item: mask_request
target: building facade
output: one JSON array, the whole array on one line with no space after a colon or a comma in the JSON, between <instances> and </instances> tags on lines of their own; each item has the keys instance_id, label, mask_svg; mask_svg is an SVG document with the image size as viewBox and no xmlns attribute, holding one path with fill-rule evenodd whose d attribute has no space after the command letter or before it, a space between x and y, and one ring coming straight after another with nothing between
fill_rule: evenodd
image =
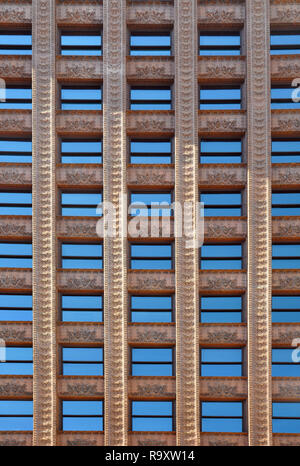
<instances>
[{"instance_id":1,"label":"building facade","mask_svg":"<svg viewBox=\"0 0 300 466\"><path fill-rule=\"evenodd\" d=\"M300 186L300 120L297 98L291 101L292 81L299 77L300 65L297 44L284 40L288 35L296 37L300 30L300 0L102 0L0 0L0 30L1 36L0 79L6 93L0 111L1 254L0 283L0 338L6 350L6 363L31 364L32 374L4 372L0 377L0 445L153 445L157 446L234 445L300 445L299 380L291 355L300 335L300 271L298 267L300 236L300 217L297 202ZM196 202L204 201L204 248L186 248L189 231L176 236L173 215L169 234L159 225L155 233L135 238L124 226L130 200L150 202L152 198L191 204L190 229L197 227ZM95 207L102 200L116 206L115 235L99 239ZM169 375L144 375L138 364L169 365ZM99 365L98 375L74 375L82 362ZM6 38L15 34L23 37L18 47ZM153 356L157 350L169 350L157 359ZM93 37L96 42L82 42L79 37ZM158 317L150 317L156 309Z\"/></svg>"}]
</instances>

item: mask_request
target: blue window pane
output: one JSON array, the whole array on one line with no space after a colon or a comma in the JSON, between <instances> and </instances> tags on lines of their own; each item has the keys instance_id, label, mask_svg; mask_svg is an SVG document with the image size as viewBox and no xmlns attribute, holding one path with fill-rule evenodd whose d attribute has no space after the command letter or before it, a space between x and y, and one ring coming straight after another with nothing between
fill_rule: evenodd
<instances>
[{"instance_id":1,"label":"blue window pane","mask_svg":"<svg viewBox=\"0 0 300 466\"><path fill-rule=\"evenodd\" d=\"M95 269L101 269L103 264L102 257L102 244L62 244L62 268Z\"/></svg>"},{"instance_id":2,"label":"blue window pane","mask_svg":"<svg viewBox=\"0 0 300 466\"><path fill-rule=\"evenodd\" d=\"M300 322L300 296L273 296L272 301L272 318L273 322Z\"/></svg>"},{"instance_id":3,"label":"blue window pane","mask_svg":"<svg viewBox=\"0 0 300 466\"><path fill-rule=\"evenodd\" d=\"M0 101L0 109L25 109L32 110L32 91L29 87L25 86L21 87L12 86L8 85L6 88L5 97L5 101L3 102Z\"/></svg>"},{"instance_id":4,"label":"blue window pane","mask_svg":"<svg viewBox=\"0 0 300 466\"><path fill-rule=\"evenodd\" d=\"M171 110L171 99L172 97L170 88L147 88L149 89L141 88L143 89L135 88L131 88L130 96L131 100L130 106L131 110Z\"/></svg>"},{"instance_id":5,"label":"blue window pane","mask_svg":"<svg viewBox=\"0 0 300 466\"><path fill-rule=\"evenodd\" d=\"M32 295L10 295L0 294L0 321L32 321Z\"/></svg>"},{"instance_id":6,"label":"blue window pane","mask_svg":"<svg viewBox=\"0 0 300 466\"><path fill-rule=\"evenodd\" d=\"M32 144L30 140L5 139L0 139L0 162L17 163L32 163Z\"/></svg>"},{"instance_id":7,"label":"blue window pane","mask_svg":"<svg viewBox=\"0 0 300 466\"><path fill-rule=\"evenodd\" d=\"M172 215L171 203L172 203L172 193L131 193L131 197L130 202L131 205L130 212L132 216L138 215L141 216L168 216Z\"/></svg>"},{"instance_id":8,"label":"blue window pane","mask_svg":"<svg viewBox=\"0 0 300 466\"><path fill-rule=\"evenodd\" d=\"M240 33L235 33L227 34L222 32L214 33L201 32L199 42L200 47L199 50L199 54L202 56L206 56L208 55L213 56L217 56L221 55L226 56L233 56L240 55Z\"/></svg>"},{"instance_id":9,"label":"blue window pane","mask_svg":"<svg viewBox=\"0 0 300 466\"><path fill-rule=\"evenodd\" d=\"M219 323L242 322L242 316L241 312L242 308L242 297L215 297L211 296L209 297L201 297L200 306L200 311L201 322L206 323Z\"/></svg>"},{"instance_id":10,"label":"blue window pane","mask_svg":"<svg viewBox=\"0 0 300 466\"><path fill-rule=\"evenodd\" d=\"M155 35L151 34L143 34L135 33L131 34L130 41L130 56L171 56L171 39L170 34L159 34Z\"/></svg>"},{"instance_id":11,"label":"blue window pane","mask_svg":"<svg viewBox=\"0 0 300 466\"><path fill-rule=\"evenodd\" d=\"M33 401L15 400L0 400L0 431L32 431L33 427Z\"/></svg>"},{"instance_id":12,"label":"blue window pane","mask_svg":"<svg viewBox=\"0 0 300 466\"><path fill-rule=\"evenodd\" d=\"M62 321L81 322L103 322L103 313L102 309L103 301L102 296L62 296Z\"/></svg>"},{"instance_id":13,"label":"blue window pane","mask_svg":"<svg viewBox=\"0 0 300 466\"><path fill-rule=\"evenodd\" d=\"M200 145L200 163L240 163L242 154L242 144L241 140L201 140Z\"/></svg>"},{"instance_id":14,"label":"blue window pane","mask_svg":"<svg viewBox=\"0 0 300 466\"><path fill-rule=\"evenodd\" d=\"M233 87L214 88L202 87L200 90L200 110L228 109L241 109L241 89L238 87L231 88Z\"/></svg>"},{"instance_id":15,"label":"blue window pane","mask_svg":"<svg viewBox=\"0 0 300 466\"><path fill-rule=\"evenodd\" d=\"M74 164L85 163L102 163L102 141L98 140L72 141L62 140L61 145L61 163L70 163Z\"/></svg>"},{"instance_id":16,"label":"blue window pane","mask_svg":"<svg viewBox=\"0 0 300 466\"><path fill-rule=\"evenodd\" d=\"M32 38L30 33L16 33L15 30L13 34L6 34L2 32L0 34L0 55L32 55Z\"/></svg>"},{"instance_id":17,"label":"blue window pane","mask_svg":"<svg viewBox=\"0 0 300 466\"><path fill-rule=\"evenodd\" d=\"M272 33L270 39L271 51L271 55L281 55L300 54L300 35L296 33L295 35L290 32L286 33L282 32L277 33Z\"/></svg>"},{"instance_id":18,"label":"blue window pane","mask_svg":"<svg viewBox=\"0 0 300 466\"><path fill-rule=\"evenodd\" d=\"M32 193L14 192L0 192L0 215L27 215L32 216Z\"/></svg>"},{"instance_id":19,"label":"blue window pane","mask_svg":"<svg viewBox=\"0 0 300 466\"><path fill-rule=\"evenodd\" d=\"M132 414L136 416L141 416L139 415L148 416L172 416L172 411L173 403L170 401L132 401Z\"/></svg>"},{"instance_id":20,"label":"blue window pane","mask_svg":"<svg viewBox=\"0 0 300 466\"><path fill-rule=\"evenodd\" d=\"M294 102L292 98L293 97L293 93L295 89L292 87L273 87L271 90L271 108L274 109L295 109L300 108L300 102Z\"/></svg>"},{"instance_id":21,"label":"blue window pane","mask_svg":"<svg viewBox=\"0 0 300 466\"><path fill-rule=\"evenodd\" d=\"M292 402L273 402L273 433L300 433L300 403Z\"/></svg>"},{"instance_id":22,"label":"blue window pane","mask_svg":"<svg viewBox=\"0 0 300 466\"><path fill-rule=\"evenodd\" d=\"M156 419L156 418L151 419L141 417L143 418L133 418L132 421L132 430L135 431L162 431L160 432L167 431L171 431L173 430L172 423L173 425L172 419L166 418L160 418Z\"/></svg>"},{"instance_id":23,"label":"blue window pane","mask_svg":"<svg viewBox=\"0 0 300 466\"><path fill-rule=\"evenodd\" d=\"M101 35L97 34L92 34L86 35L83 33L80 35L66 35L64 32L61 36L61 55L82 56L100 56L102 53L101 47L102 43Z\"/></svg>"},{"instance_id":24,"label":"blue window pane","mask_svg":"<svg viewBox=\"0 0 300 466\"><path fill-rule=\"evenodd\" d=\"M138 164L167 164L171 163L172 159L172 146L170 140L152 141L144 141L132 140L130 144L130 162Z\"/></svg>"},{"instance_id":25,"label":"blue window pane","mask_svg":"<svg viewBox=\"0 0 300 466\"><path fill-rule=\"evenodd\" d=\"M97 376L103 376L103 348L63 348L63 375L74 375Z\"/></svg>"},{"instance_id":26,"label":"blue window pane","mask_svg":"<svg viewBox=\"0 0 300 466\"><path fill-rule=\"evenodd\" d=\"M300 163L300 140L272 140L272 163Z\"/></svg>"},{"instance_id":27,"label":"blue window pane","mask_svg":"<svg viewBox=\"0 0 300 466\"><path fill-rule=\"evenodd\" d=\"M131 296L131 318L132 322L172 322L172 296Z\"/></svg>"},{"instance_id":28,"label":"blue window pane","mask_svg":"<svg viewBox=\"0 0 300 466\"><path fill-rule=\"evenodd\" d=\"M235 417L242 416L242 402L202 402L202 416L210 416Z\"/></svg>"},{"instance_id":29,"label":"blue window pane","mask_svg":"<svg viewBox=\"0 0 300 466\"><path fill-rule=\"evenodd\" d=\"M202 431L205 432L242 432L243 430L242 420L240 419L202 419Z\"/></svg>"},{"instance_id":30,"label":"blue window pane","mask_svg":"<svg viewBox=\"0 0 300 466\"><path fill-rule=\"evenodd\" d=\"M102 193L62 193L61 197L62 207L62 216L97 216L102 214L102 210L100 207L98 210L98 206L102 201Z\"/></svg>"},{"instance_id":31,"label":"blue window pane","mask_svg":"<svg viewBox=\"0 0 300 466\"><path fill-rule=\"evenodd\" d=\"M102 88L69 88L65 86L61 90L61 109L66 110L102 110Z\"/></svg>"},{"instance_id":32,"label":"blue window pane","mask_svg":"<svg viewBox=\"0 0 300 466\"><path fill-rule=\"evenodd\" d=\"M32 245L23 243L0 243L0 267L17 268L32 268Z\"/></svg>"}]
</instances>

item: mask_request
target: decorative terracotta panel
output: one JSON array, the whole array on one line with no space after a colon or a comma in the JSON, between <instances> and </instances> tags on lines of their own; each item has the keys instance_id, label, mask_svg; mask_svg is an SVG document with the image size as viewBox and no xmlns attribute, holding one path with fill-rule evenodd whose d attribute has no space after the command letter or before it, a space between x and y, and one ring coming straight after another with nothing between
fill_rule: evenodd
<instances>
[{"instance_id":1,"label":"decorative terracotta panel","mask_svg":"<svg viewBox=\"0 0 300 466\"><path fill-rule=\"evenodd\" d=\"M214 26L219 29L223 28L226 30L231 27L236 26L242 26L245 19L245 6L243 0L235 0L231 1L223 0L204 0L198 3L198 24L205 26Z\"/></svg>"},{"instance_id":2,"label":"decorative terracotta panel","mask_svg":"<svg viewBox=\"0 0 300 466\"><path fill-rule=\"evenodd\" d=\"M220 138L226 136L237 137L241 137L245 133L246 129L246 116L244 110L203 110L199 112L199 135L203 137L207 137L207 136Z\"/></svg>"},{"instance_id":3,"label":"decorative terracotta panel","mask_svg":"<svg viewBox=\"0 0 300 466\"><path fill-rule=\"evenodd\" d=\"M245 57L241 56L198 56L198 81L202 84L214 84L218 85L226 83L244 83L246 72Z\"/></svg>"},{"instance_id":4,"label":"decorative terracotta panel","mask_svg":"<svg viewBox=\"0 0 300 466\"><path fill-rule=\"evenodd\" d=\"M87 83L98 83L103 80L103 64L102 57L92 56L88 56L84 57L80 56L58 56L56 63L56 68L57 78L62 81L67 82L77 82L82 81L86 84Z\"/></svg>"}]
</instances>

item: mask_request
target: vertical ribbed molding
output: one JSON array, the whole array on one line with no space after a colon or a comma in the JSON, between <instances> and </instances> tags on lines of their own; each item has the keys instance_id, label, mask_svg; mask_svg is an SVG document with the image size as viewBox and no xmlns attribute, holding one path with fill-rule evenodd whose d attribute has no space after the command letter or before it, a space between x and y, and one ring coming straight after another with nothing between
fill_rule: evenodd
<instances>
[{"instance_id":1,"label":"vertical ribbed molding","mask_svg":"<svg viewBox=\"0 0 300 466\"><path fill-rule=\"evenodd\" d=\"M37 446L54 446L56 441L56 286L55 217L56 194L55 189L55 0L33 0L32 5L32 157L32 173L33 233L32 237L33 245L33 270L32 281L33 303L33 391L34 413L33 444Z\"/></svg>"},{"instance_id":2,"label":"vertical ribbed molding","mask_svg":"<svg viewBox=\"0 0 300 466\"><path fill-rule=\"evenodd\" d=\"M176 304L176 424L177 446L200 445L199 389L199 299L198 295L199 265L199 250L197 247L187 248L187 243L191 238L183 233L182 237L177 237L175 242ZM191 226L196 236L196 207L198 200L198 142L197 67L198 50L197 27L197 2L193 0L175 0L175 121L175 200L183 207L186 202L193 206ZM179 219L175 215L176 223L176 230L180 231Z\"/></svg>"},{"instance_id":3,"label":"vertical ribbed molding","mask_svg":"<svg viewBox=\"0 0 300 466\"><path fill-rule=\"evenodd\" d=\"M127 203L123 196L127 191L126 167L126 65L126 0L103 0L103 7L104 14L103 47L104 82L103 89L103 156L104 186L103 201L113 203L116 212L115 231L115 237L104 237L104 369L105 391L105 444L112 446L127 446L128 416L127 387L127 242L125 228L122 218L126 217Z\"/></svg>"},{"instance_id":4,"label":"vertical ribbed molding","mask_svg":"<svg viewBox=\"0 0 300 466\"><path fill-rule=\"evenodd\" d=\"M271 270L272 258L271 175L271 126L270 91L270 0L246 0L246 41L247 63L247 113L248 169L248 189L247 193L248 209L248 295L247 299L248 335L248 423L249 445L254 446L270 446L272 442L271 341L272 326L271 318L272 274Z\"/></svg>"}]
</instances>

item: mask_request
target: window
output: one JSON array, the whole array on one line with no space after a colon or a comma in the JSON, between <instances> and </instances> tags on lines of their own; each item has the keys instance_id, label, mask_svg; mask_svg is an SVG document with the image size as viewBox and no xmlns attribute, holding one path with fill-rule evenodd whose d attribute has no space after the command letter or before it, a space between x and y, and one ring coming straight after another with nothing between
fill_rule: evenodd
<instances>
[{"instance_id":1,"label":"window","mask_svg":"<svg viewBox=\"0 0 300 466\"><path fill-rule=\"evenodd\" d=\"M0 431L33 431L33 402L28 400L29 401L21 400L0 400Z\"/></svg>"},{"instance_id":2,"label":"window","mask_svg":"<svg viewBox=\"0 0 300 466\"><path fill-rule=\"evenodd\" d=\"M300 269L300 244L273 244L273 256L272 265L273 269Z\"/></svg>"},{"instance_id":3,"label":"window","mask_svg":"<svg viewBox=\"0 0 300 466\"><path fill-rule=\"evenodd\" d=\"M5 215L32 215L32 194L28 192L0 192L0 216Z\"/></svg>"},{"instance_id":4,"label":"window","mask_svg":"<svg viewBox=\"0 0 300 466\"><path fill-rule=\"evenodd\" d=\"M0 109L25 109L32 110L32 91L30 86L24 85L6 85L6 97L4 102L0 101Z\"/></svg>"},{"instance_id":5,"label":"window","mask_svg":"<svg viewBox=\"0 0 300 466\"><path fill-rule=\"evenodd\" d=\"M153 192L149 193L131 193L130 198L130 202L131 206L130 213L133 216L139 215L140 216L146 216L161 217L170 216L174 213L171 206L172 202L172 193L164 192L157 193Z\"/></svg>"},{"instance_id":6,"label":"window","mask_svg":"<svg viewBox=\"0 0 300 466\"><path fill-rule=\"evenodd\" d=\"M97 216L102 214L102 208L97 209L98 205L102 202L102 193L87 193L83 192L77 193L73 193L61 192L61 200L62 216Z\"/></svg>"},{"instance_id":7,"label":"window","mask_svg":"<svg viewBox=\"0 0 300 466\"><path fill-rule=\"evenodd\" d=\"M5 362L0 362L0 375L33 375L33 353L31 347L5 347Z\"/></svg>"},{"instance_id":8,"label":"window","mask_svg":"<svg viewBox=\"0 0 300 466\"><path fill-rule=\"evenodd\" d=\"M300 403L294 402L273 402L273 433L300 433Z\"/></svg>"},{"instance_id":9,"label":"window","mask_svg":"<svg viewBox=\"0 0 300 466\"><path fill-rule=\"evenodd\" d=\"M294 102L292 99L292 95L295 89L293 87L281 86L273 86L271 90L271 109L299 109L300 107L300 102Z\"/></svg>"},{"instance_id":10,"label":"window","mask_svg":"<svg viewBox=\"0 0 300 466\"><path fill-rule=\"evenodd\" d=\"M299 54L300 46L300 36L299 32L290 33L292 31L287 32L283 32L272 32L270 40L271 40L271 55L280 55Z\"/></svg>"},{"instance_id":11,"label":"window","mask_svg":"<svg viewBox=\"0 0 300 466\"><path fill-rule=\"evenodd\" d=\"M241 109L241 88L238 86L221 86L217 87L201 86L200 91L200 110L222 110Z\"/></svg>"},{"instance_id":12,"label":"window","mask_svg":"<svg viewBox=\"0 0 300 466\"><path fill-rule=\"evenodd\" d=\"M97 86L81 87L83 86L65 86L65 85L61 87L61 110L102 110L102 91L101 87Z\"/></svg>"},{"instance_id":13,"label":"window","mask_svg":"<svg viewBox=\"0 0 300 466\"><path fill-rule=\"evenodd\" d=\"M1 242L0 245L0 267L9 268L32 268L32 245L28 243L5 243Z\"/></svg>"},{"instance_id":14,"label":"window","mask_svg":"<svg viewBox=\"0 0 300 466\"><path fill-rule=\"evenodd\" d=\"M173 296L131 296L131 322L173 322Z\"/></svg>"},{"instance_id":15,"label":"window","mask_svg":"<svg viewBox=\"0 0 300 466\"><path fill-rule=\"evenodd\" d=\"M103 322L103 297L100 295L96 296L82 295L78 296L74 295L62 295L61 300L62 321L67 322Z\"/></svg>"},{"instance_id":16,"label":"window","mask_svg":"<svg viewBox=\"0 0 300 466\"><path fill-rule=\"evenodd\" d=\"M218 349L201 349L201 376L208 376L231 377L233 376L238 377L242 376L242 364L243 358L242 349L227 349L222 348Z\"/></svg>"},{"instance_id":17,"label":"window","mask_svg":"<svg viewBox=\"0 0 300 466\"><path fill-rule=\"evenodd\" d=\"M67 269L103 269L102 244L62 244L62 268Z\"/></svg>"},{"instance_id":18,"label":"window","mask_svg":"<svg viewBox=\"0 0 300 466\"><path fill-rule=\"evenodd\" d=\"M272 296L272 319L273 323L280 322L300 322L300 296Z\"/></svg>"},{"instance_id":19,"label":"window","mask_svg":"<svg viewBox=\"0 0 300 466\"><path fill-rule=\"evenodd\" d=\"M103 348L82 348L84 347L77 348L73 348L69 347L67 348L62 348L62 363L63 375L72 376L103 376Z\"/></svg>"},{"instance_id":20,"label":"window","mask_svg":"<svg viewBox=\"0 0 300 466\"><path fill-rule=\"evenodd\" d=\"M11 163L32 163L32 145L31 140L27 139L22 140L20 139L0 139L0 162Z\"/></svg>"},{"instance_id":21,"label":"window","mask_svg":"<svg viewBox=\"0 0 300 466\"><path fill-rule=\"evenodd\" d=\"M173 348L131 348L132 370L132 376L174 376L173 365Z\"/></svg>"},{"instance_id":22,"label":"window","mask_svg":"<svg viewBox=\"0 0 300 466\"><path fill-rule=\"evenodd\" d=\"M62 431L103 431L103 401L70 401L62 400Z\"/></svg>"},{"instance_id":23,"label":"window","mask_svg":"<svg viewBox=\"0 0 300 466\"><path fill-rule=\"evenodd\" d=\"M216 139L212 140L206 139L201 139L200 144L200 163L237 163L241 163L242 159L242 140L228 140Z\"/></svg>"},{"instance_id":24,"label":"window","mask_svg":"<svg viewBox=\"0 0 300 466\"><path fill-rule=\"evenodd\" d=\"M200 299L200 311L201 309L200 318L202 323L238 323L242 322L242 296L201 296Z\"/></svg>"},{"instance_id":25,"label":"window","mask_svg":"<svg viewBox=\"0 0 300 466\"><path fill-rule=\"evenodd\" d=\"M225 244L223 245L205 245L201 247L201 255L200 266L201 270L242 270L242 245L237 245Z\"/></svg>"},{"instance_id":26,"label":"window","mask_svg":"<svg viewBox=\"0 0 300 466\"><path fill-rule=\"evenodd\" d=\"M282 192L278 193L272 193L272 216L300 216L300 192Z\"/></svg>"},{"instance_id":27,"label":"window","mask_svg":"<svg viewBox=\"0 0 300 466\"><path fill-rule=\"evenodd\" d=\"M69 32L63 32L61 35L61 55L84 56L100 56L102 53L102 39L101 34L92 32L83 32L80 34Z\"/></svg>"},{"instance_id":28,"label":"window","mask_svg":"<svg viewBox=\"0 0 300 466\"><path fill-rule=\"evenodd\" d=\"M171 56L171 37L169 32L151 33L133 32L130 36L130 56Z\"/></svg>"},{"instance_id":29,"label":"window","mask_svg":"<svg viewBox=\"0 0 300 466\"><path fill-rule=\"evenodd\" d=\"M162 87L131 87L130 96L130 110L171 110L172 104L172 98L171 91L170 87L167 87Z\"/></svg>"},{"instance_id":30,"label":"window","mask_svg":"<svg viewBox=\"0 0 300 466\"><path fill-rule=\"evenodd\" d=\"M300 364L293 361L293 352L296 348L282 348L278 349L272 349L272 377L300 377Z\"/></svg>"},{"instance_id":31,"label":"window","mask_svg":"<svg viewBox=\"0 0 300 466\"><path fill-rule=\"evenodd\" d=\"M32 41L31 32L27 31L21 32L11 32L8 31L0 33L0 55L32 55Z\"/></svg>"},{"instance_id":32,"label":"window","mask_svg":"<svg viewBox=\"0 0 300 466\"><path fill-rule=\"evenodd\" d=\"M89 163L98 164L102 163L102 140L71 140L63 139L61 142L61 163L70 163L75 164L84 163Z\"/></svg>"},{"instance_id":33,"label":"window","mask_svg":"<svg viewBox=\"0 0 300 466\"><path fill-rule=\"evenodd\" d=\"M172 163L172 144L170 138L165 140L130 140L130 163L137 164L168 164Z\"/></svg>"},{"instance_id":34,"label":"window","mask_svg":"<svg viewBox=\"0 0 300 466\"><path fill-rule=\"evenodd\" d=\"M173 431L173 401L132 401L131 405L132 411L132 431Z\"/></svg>"},{"instance_id":35,"label":"window","mask_svg":"<svg viewBox=\"0 0 300 466\"><path fill-rule=\"evenodd\" d=\"M147 270L157 270L164 269L168 270L172 269L172 244L134 244L130 246L131 250L131 263L130 265L131 269Z\"/></svg>"},{"instance_id":36,"label":"window","mask_svg":"<svg viewBox=\"0 0 300 466\"><path fill-rule=\"evenodd\" d=\"M32 321L32 295L26 295L4 294L0 294L0 321Z\"/></svg>"},{"instance_id":37,"label":"window","mask_svg":"<svg viewBox=\"0 0 300 466\"><path fill-rule=\"evenodd\" d=\"M202 402L201 405L201 432L243 432L243 406L242 402Z\"/></svg>"},{"instance_id":38,"label":"window","mask_svg":"<svg viewBox=\"0 0 300 466\"><path fill-rule=\"evenodd\" d=\"M241 193L230 193L226 192L220 193L212 193L202 192L200 195L200 202L204 202L204 216L216 217L223 216L242 216L242 197Z\"/></svg>"},{"instance_id":39,"label":"window","mask_svg":"<svg viewBox=\"0 0 300 466\"><path fill-rule=\"evenodd\" d=\"M221 56L230 55L240 55L240 32L209 32L205 31L200 33L199 50L199 54L202 56L212 56L223 55Z\"/></svg>"},{"instance_id":40,"label":"window","mask_svg":"<svg viewBox=\"0 0 300 466\"><path fill-rule=\"evenodd\" d=\"M288 140L280 140L272 139L272 163L300 163L300 139Z\"/></svg>"}]
</instances>

